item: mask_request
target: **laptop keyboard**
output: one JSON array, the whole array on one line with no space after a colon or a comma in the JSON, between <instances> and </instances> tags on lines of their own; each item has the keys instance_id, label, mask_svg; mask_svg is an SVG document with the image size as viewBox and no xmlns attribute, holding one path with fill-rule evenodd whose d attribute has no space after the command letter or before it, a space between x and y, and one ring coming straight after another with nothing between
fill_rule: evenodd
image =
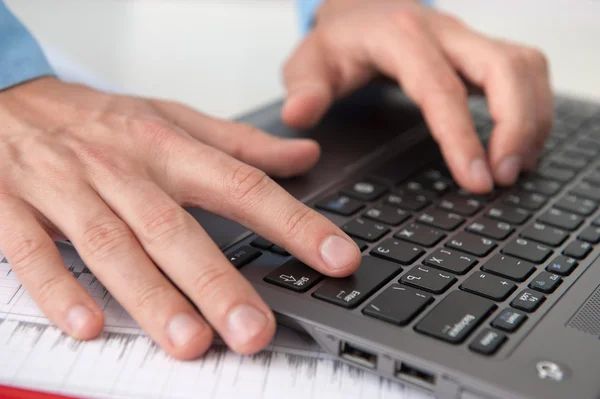
<instances>
[{"instance_id":1,"label":"laptop keyboard","mask_svg":"<svg viewBox=\"0 0 600 399\"><path fill-rule=\"evenodd\" d=\"M397 181L398 174L384 172L382 176L372 172L313 204L317 210L350 218L340 227L355 240L364 254L360 268L350 277L339 279L325 277L292 257L265 277L266 282L299 293L309 292L315 300L328 302L343 309L353 309L362 306L361 314L404 328L409 325L418 333L452 344L467 342L471 351L488 356L495 354L545 301L556 301L552 293L566 284L565 280L600 242L600 217L595 216L600 200L600 167L596 161L600 152L600 115L586 109L582 112L568 101L558 102L556 124L547 142L537 171L522 176L513 187L496 190L489 195L474 196L459 188L441 161L423 166L420 172ZM236 256L229 255L238 267L246 263L232 258L255 259L263 250L286 255L285 250L258 236ZM479 131L489 133L491 121L485 114L475 119ZM391 165L378 170L393 170L393 159ZM474 332L485 323L479 334Z\"/></svg>"}]
</instances>

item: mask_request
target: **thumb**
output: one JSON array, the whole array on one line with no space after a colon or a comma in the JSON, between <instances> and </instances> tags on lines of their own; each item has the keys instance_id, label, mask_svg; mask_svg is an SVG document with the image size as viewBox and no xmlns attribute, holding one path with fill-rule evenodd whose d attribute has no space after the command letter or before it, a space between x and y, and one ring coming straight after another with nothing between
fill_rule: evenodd
<instances>
[{"instance_id":1,"label":"thumb","mask_svg":"<svg viewBox=\"0 0 600 399\"><path fill-rule=\"evenodd\" d=\"M314 31L296 50L286 63L283 70L284 82L287 92L285 103L282 112L282 120L291 127L300 128L310 128L319 122L336 97L336 91L338 78L334 72L334 68L329 65L323 49Z\"/></svg>"}]
</instances>

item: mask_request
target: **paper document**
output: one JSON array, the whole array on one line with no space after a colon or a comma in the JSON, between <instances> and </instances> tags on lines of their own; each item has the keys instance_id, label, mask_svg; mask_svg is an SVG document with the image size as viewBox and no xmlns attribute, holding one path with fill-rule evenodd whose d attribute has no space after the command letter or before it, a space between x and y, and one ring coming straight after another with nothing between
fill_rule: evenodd
<instances>
[{"instance_id":1,"label":"paper document","mask_svg":"<svg viewBox=\"0 0 600 399\"><path fill-rule=\"evenodd\" d=\"M240 356L217 344L203 357L195 361L181 362L170 357L145 336L134 321L88 270L73 250L61 247L61 252L70 271L94 298L105 312L105 332L97 340L86 342L75 341L51 326L24 289L0 252L0 384L12 385L86 397L113 398L267 398L305 399L398 398L422 399L431 397L423 392L344 364L323 353L313 340L302 334L280 326L275 338L267 350L253 356Z\"/></svg>"}]
</instances>

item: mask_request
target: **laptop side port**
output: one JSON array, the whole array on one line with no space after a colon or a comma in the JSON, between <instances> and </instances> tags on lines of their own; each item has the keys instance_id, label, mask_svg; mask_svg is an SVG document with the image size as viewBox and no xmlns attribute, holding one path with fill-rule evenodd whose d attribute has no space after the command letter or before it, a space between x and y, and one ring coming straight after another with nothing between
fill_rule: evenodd
<instances>
[{"instance_id":1,"label":"laptop side port","mask_svg":"<svg viewBox=\"0 0 600 399\"><path fill-rule=\"evenodd\" d=\"M401 380L406 381L430 390L435 386L436 382L436 378L435 374L434 374L401 361L396 361L395 368L395 377Z\"/></svg>"},{"instance_id":2,"label":"laptop side port","mask_svg":"<svg viewBox=\"0 0 600 399\"><path fill-rule=\"evenodd\" d=\"M352 362L358 365L372 369L377 369L377 355L369 351L344 341L340 341L339 355L343 358Z\"/></svg>"}]
</instances>

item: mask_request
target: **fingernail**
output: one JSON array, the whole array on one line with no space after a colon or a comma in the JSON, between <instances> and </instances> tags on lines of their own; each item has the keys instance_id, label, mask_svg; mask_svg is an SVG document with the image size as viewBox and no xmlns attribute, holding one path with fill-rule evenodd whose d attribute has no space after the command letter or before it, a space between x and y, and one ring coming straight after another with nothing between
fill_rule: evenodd
<instances>
[{"instance_id":1,"label":"fingernail","mask_svg":"<svg viewBox=\"0 0 600 399\"><path fill-rule=\"evenodd\" d=\"M228 316L228 324L229 338L234 341L239 345L244 345L249 342L262 332L266 328L268 321L267 316L255 308L249 305L239 305L230 312Z\"/></svg>"},{"instance_id":2,"label":"fingernail","mask_svg":"<svg viewBox=\"0 0 600 399\"><path fill-rule=\"evenodd\" d=\"M172 317L167 327L167 331L168 337L172 344L177 347L185 346L187 344L195 337L201 333L205 327L194 317L186 313L181 313Z\"/></svg>"},{"instance_id":3,"label":"fingernail","mask_svg":"<svg viewBox=\"0 0 600 399\"><path fill-rule=\"evenodd\" d=\"M346 268L352 261L356 259L359 254L356 245L336 235L333 235L328 237L322 242L320 250L322 259L330 269L335 270Z\"/></svg>"},{"instance_id":4,"label":"fingernail","mask_svg":"<svg viewBox=\"0 0 600 399\"><path fill-rule=\"evenodd\" d=\"M487 187L490 191L493 187L493 179L486 162L482 158L478 158L473 160L471 164L471 176L474 181L479 185Z\"/></svg>"},{"instance_id":5,"label":"fingernail","mask_svg":"<svg viewBox=\"0 0 600 399\"><path fill-rule=\"evenodd\" d=\"M517 178L522 166L522 160L520 156L513 155L505 158L500 164L496 172L497 180L503 184L512 184Z\"/></svg>"},{"instance_id":6,"label":"fingernail","mask_svg":"<svg viewBox=\"0 0 600 399\"><path fill-rule=\"evenodd\" d=\"M86 326L93 322L93 314L89 309L82 305L77 305L68 310L67 317L67 324L72 334L76 334L80 332L86 328Z\"/></svg>"}]
</instances>

